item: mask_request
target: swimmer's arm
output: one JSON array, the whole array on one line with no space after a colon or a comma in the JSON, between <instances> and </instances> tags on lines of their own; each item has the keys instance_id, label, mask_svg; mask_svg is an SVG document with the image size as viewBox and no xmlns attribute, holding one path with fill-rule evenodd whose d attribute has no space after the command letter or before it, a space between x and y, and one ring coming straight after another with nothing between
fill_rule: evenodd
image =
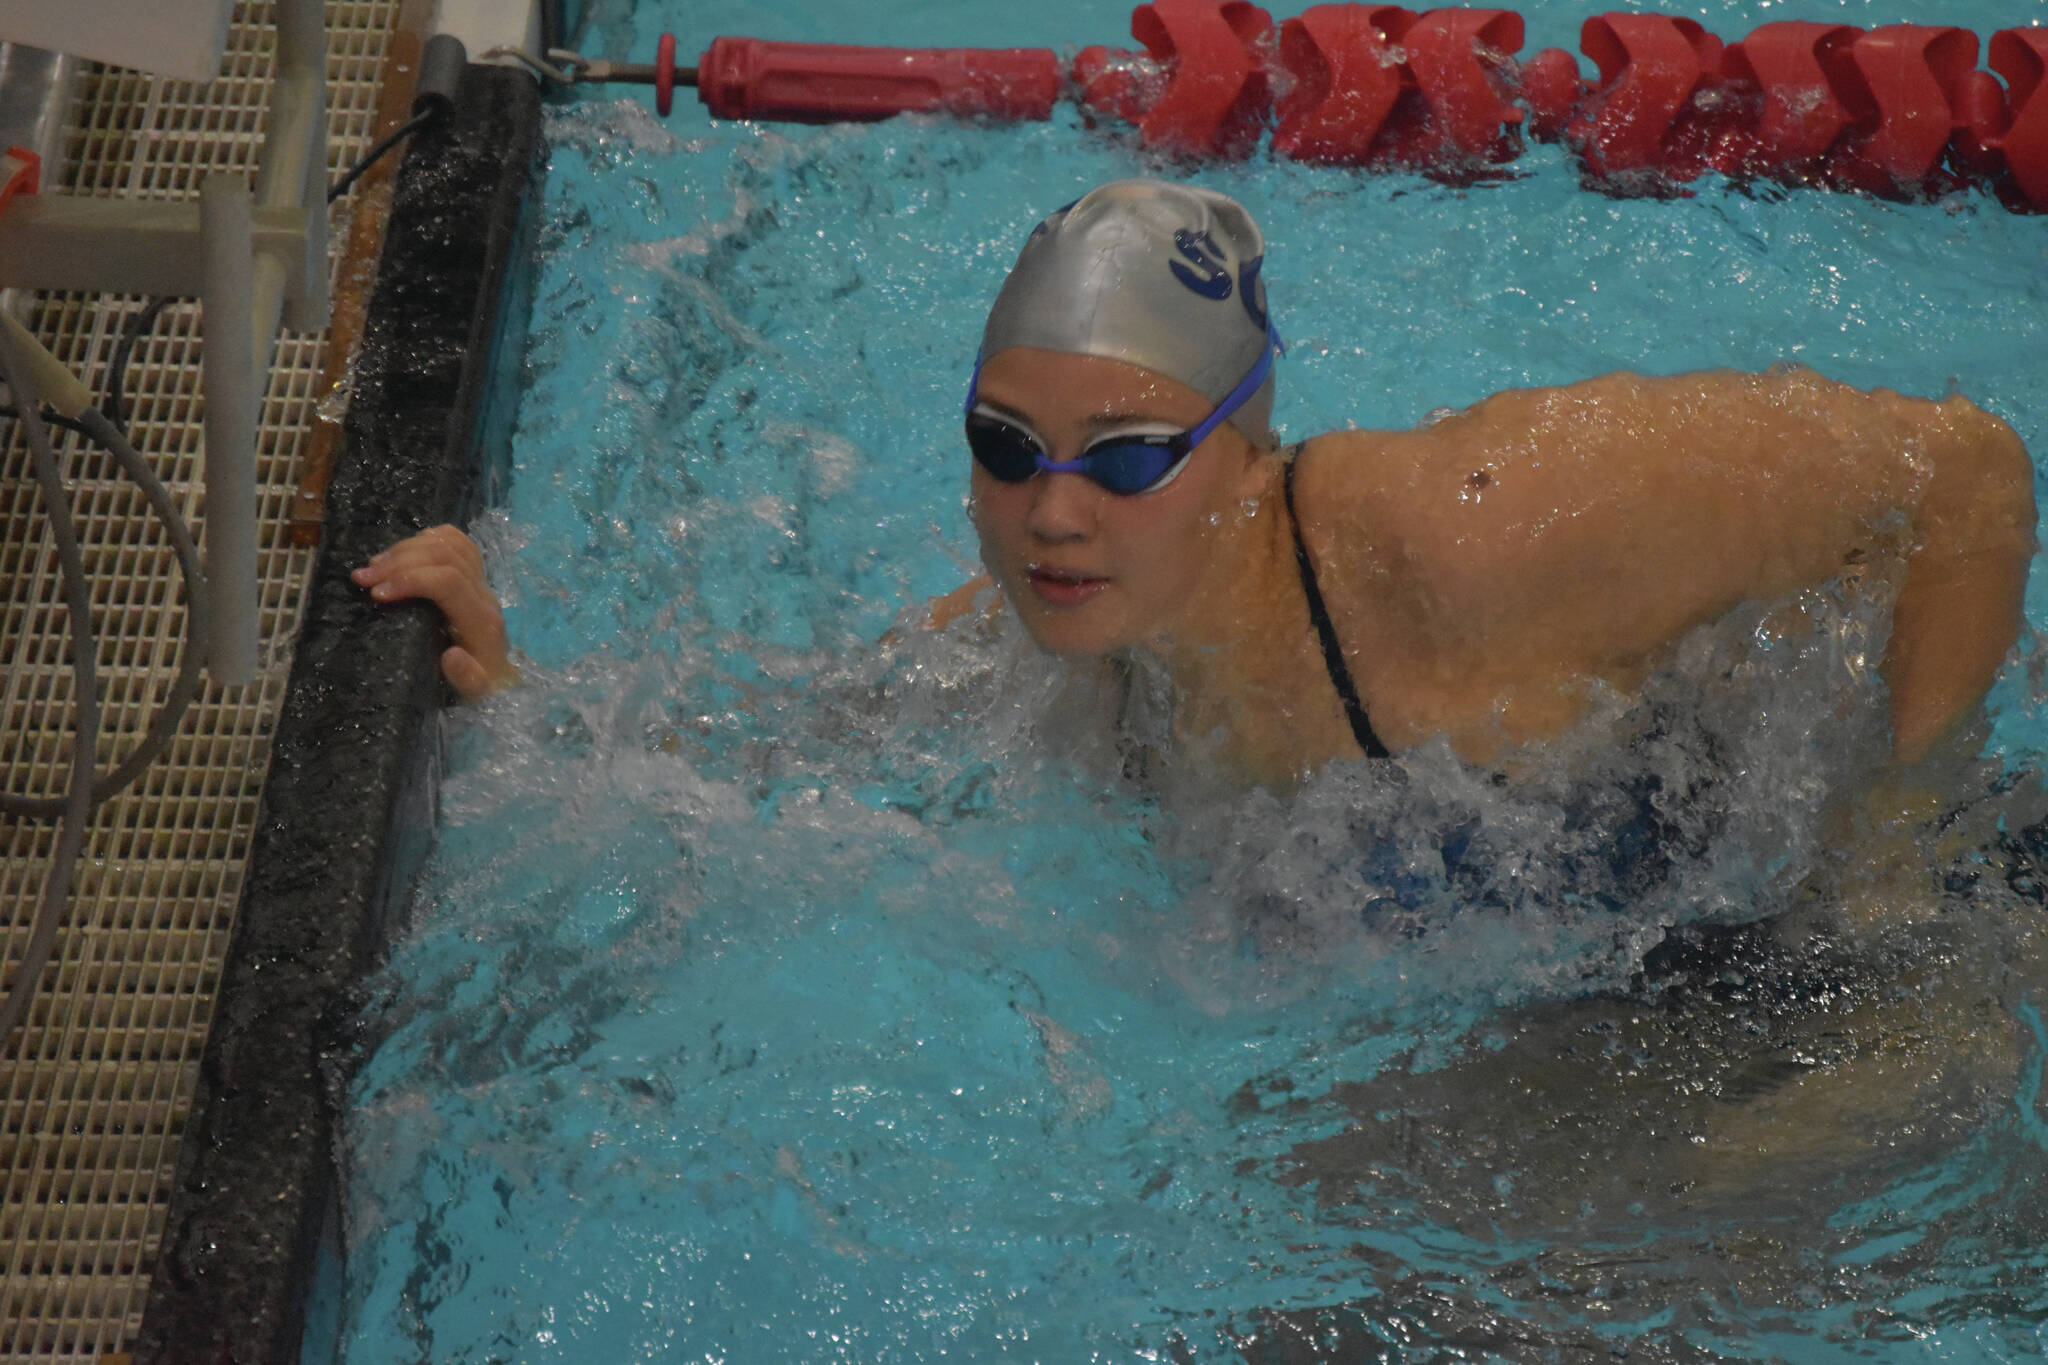
<instances>
[{"instance_id":1,"label":"swimmer's arm","mask_svg":"<svg viewBox=\"0 0 2048 1365\"><path fill-rule=\"evenodd\" d=\"M481 551L465 533L445 524L401 540L353 571L350 577L380 604L416 599L430 601L444 613L452 643L439 660L444 677L466 701L516 685L521 675L512 661L502 611L486 580Z\"/></svg>"},{"instance_id":2,"label":"swimmer's arm","mask_svg":"<svg viewBox=\"0 0 2048 1365\"><path fill-rule=\"evenodd\" d=\"M2010 427L1959 396L1935 403L1884 391L1863 392L1803 370L1773 375L1704 374L1650 382L1644 392L1667 409L1643 425L1671 433L1668 446L1650 442L1622 476L1639 478L1643 462L1660 467L1645 482L1666 492L1660 514L1645 519L1699 558L1701 596L1673 603L1681 630L1701 616L1715 617L1745 599L1770 599L1834 578L1865 554L1903 551L1903 574L1882 671L1891 692L1894 757L1906 763L1918 759L1976 709L2019 633L2026 573L2035 547L2032 463Z\"/></svg>"},{"instance_id":3,"label":"swimmer's arm","mask_svg":"<svg viewBox=\"0 0 2048 1365\"><path fill-rule=\"evenodd\" d=\"M1922 757L1976 708L1998 673L2022 626L2026 579L2035 548L2036 512L2031 461L2017 435L2004 423L1957 397L1940 404L1930 448L1934 463L1919 503L1914 544L1905 558L1906 575L1894 608L1892 636L1882 668L1892 699L1895 756L1906 762Z\"/></svg>"},{"instance_id":4,"label":"swimmer's arm","mask_svg":"<svg viewBox=\"0 0 2048 1365\"><path fill-rule=\"evenodd\" d=\"M1756 516L1770 541L1752 550L1756 566L1739 586L1744 598L1774 597L1833 578L1871 550L1902 552L1903 573L1881 671L1890 692L1895 760L1913 763L1975 713L2021 630L2026 577L2036 545L2032 462L2012 428L1958 395L1936 403L1883 390L1864 392L1798 371L1774 376L1702 375L1700 401L1708 411L1728 394L1733 445L1724 483L1703 500L1709 526Z\"/></svg>"},{"instance_id":5,"label":"swimmer's arm","mask_svg":"<svg viewBox=\"0 0 2048 1365\"><path fill-rule=\"evenodd\" d=\"M1897 556L1905 568L1884 674L1893 691L1895 754L1916 759L1976 706L2016 636L2034 526L2031 465L2012 430L1960 397L1940 403L1861 391L1797 370L1761 376L1724 371L1660 378L1613 374L1564 388L1507 392L1423 431L1378 436L1382 458L1350 466L1414 471L1376 494L1392 512L1374 519L1430 589L1430 616L1449 641L1443 656L1472 660L1501 677L1502 695L1539 696L1574 677L1600 676L1631 691L1667 644L1747 600L1768 601L1829 580L1869 555Z\"/></svg>"}]
</instances>

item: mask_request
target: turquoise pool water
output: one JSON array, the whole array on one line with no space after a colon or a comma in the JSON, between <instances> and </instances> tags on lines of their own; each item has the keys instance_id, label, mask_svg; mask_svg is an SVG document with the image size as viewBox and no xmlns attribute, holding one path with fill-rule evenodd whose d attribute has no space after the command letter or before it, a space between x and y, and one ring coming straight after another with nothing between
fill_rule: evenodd
<instances>
[{"instance_id":1,"label":"turquoise pool water","mask_svg":"<svg viewBox=\"0 0 2048 1365\"><path fill-rule=\"evenodd\" d=\"M1882 752L1868 667L1882 611L1832 593L1705 631L1653 690L1670 724L1621 758L1561 748L1553 776L1509 794L1437 751L1326 775L1293 801L1143 787L1101 755L1101 700L1064 681L1020 639L889 634L901 614L972 571L957 410L982 311L1028 226L1096 181L1157 170L1120 130L911 121L835 129L723 125L590 95L553 110L539 286L509 501L482 526L532 684L453 719L439 848L371 1007L348 1135L348 1361L1533 1360L2007 1361L2048 1350L2048 1124L2042 1119L2037 900L2007 837L2041 816L2043 657L2030 639L1998 688L1986 759L1873 891L1828 863L1821 810ZM1256 159L1191 173L1244 199L1266 227L1274 315L1289 342L1276 418L1289 439L1346 424L1400 427L1499 389L1608 371L1805 362L1846 381L1936 396L1958 386L2048 452L2048 225L1967 196L1929 206L1704 185L1691 198L1621 201L1583 192L1561 152L1534 147L1507 182L1464 190ZM1124 41L1124 11L1060 0L1017 11L817 4L652 6L598 23L586 51L645 52L660 29L835 41L1073 46ZM1819 916L1876 902L1893 914L1795 957L1779 990L1753 999L1712 973L1617 1004L1669 925ZM1590 855L1624 837L1645 775L1682 787L1711 749L1720 775L1683 811L1670 871L1619 905ZM1728 39L1775 17L1934 18L1901 7L1732 3L1677 7ZM1533 47L1574 44L1581 6L1527 6ZM1986 0L1939 13L1984 35L2026 15Z\"/></svg>"}]
</instances>

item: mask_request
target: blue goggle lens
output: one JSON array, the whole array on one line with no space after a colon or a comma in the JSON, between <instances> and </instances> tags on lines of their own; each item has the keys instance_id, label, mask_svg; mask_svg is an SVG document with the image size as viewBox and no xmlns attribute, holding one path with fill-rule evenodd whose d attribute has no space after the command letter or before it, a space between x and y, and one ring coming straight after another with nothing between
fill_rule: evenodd
<instances>
[{"instance_id":1,"label":"blue goggle lens","mask_svg":"<svg viewBox=\"0 0 2048 1365\"><path fill-rule=\"evenodd\" d=\"M1041 471L1081 473L1114 494L1129 495L1145 492L1162 483L1191 450L1186 434L1115 435L1087 448L1074 462L1052 462L1034 437L1019 427L983 412L974 412L966 418L966 438L976 461L993 477L1004 483L1020 483Z\"/></svg>"}]
</instances>

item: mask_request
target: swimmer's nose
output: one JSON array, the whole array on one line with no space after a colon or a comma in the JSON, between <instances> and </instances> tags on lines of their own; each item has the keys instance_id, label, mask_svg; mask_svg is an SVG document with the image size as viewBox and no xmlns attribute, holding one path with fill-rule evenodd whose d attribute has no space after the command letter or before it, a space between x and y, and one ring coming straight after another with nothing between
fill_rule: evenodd
<instances>
[{"instance_id":1,"label":"swimmer's nose","mask_svg":"<svg viewBox=\"0 0 2048 1365\"><path fill-rule=\"evenodd\" d=\"M1032 498L1027 524L1032 534L1044 541L1066 541L1084 537L1092 531L1100 499L1107 494L1085 475L1069 472L1041 472L1031 480Z\"/></svg>"}]
</instances>

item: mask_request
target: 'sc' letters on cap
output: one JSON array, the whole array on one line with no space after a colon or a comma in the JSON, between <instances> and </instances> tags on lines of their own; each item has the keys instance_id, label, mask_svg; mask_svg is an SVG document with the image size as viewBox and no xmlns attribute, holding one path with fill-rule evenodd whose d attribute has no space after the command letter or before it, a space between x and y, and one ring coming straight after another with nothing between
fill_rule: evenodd
<instances>
[{"instance_id":1,"label":"'sc' letters on cap","mask_svg":"<svg viewBox=\"0 0 2048 1365\"><path fill-rule=\"evenodd\" d=\"M1232 290L1231 277L1221 258L1222 252L1208 233L1178 229L1173 237L1176 247L1187 262L1169 261L1170 270L1180 282L1192 291L1204 297L1218 301L1228 298Z\"/></svg>"}]
</instances>

